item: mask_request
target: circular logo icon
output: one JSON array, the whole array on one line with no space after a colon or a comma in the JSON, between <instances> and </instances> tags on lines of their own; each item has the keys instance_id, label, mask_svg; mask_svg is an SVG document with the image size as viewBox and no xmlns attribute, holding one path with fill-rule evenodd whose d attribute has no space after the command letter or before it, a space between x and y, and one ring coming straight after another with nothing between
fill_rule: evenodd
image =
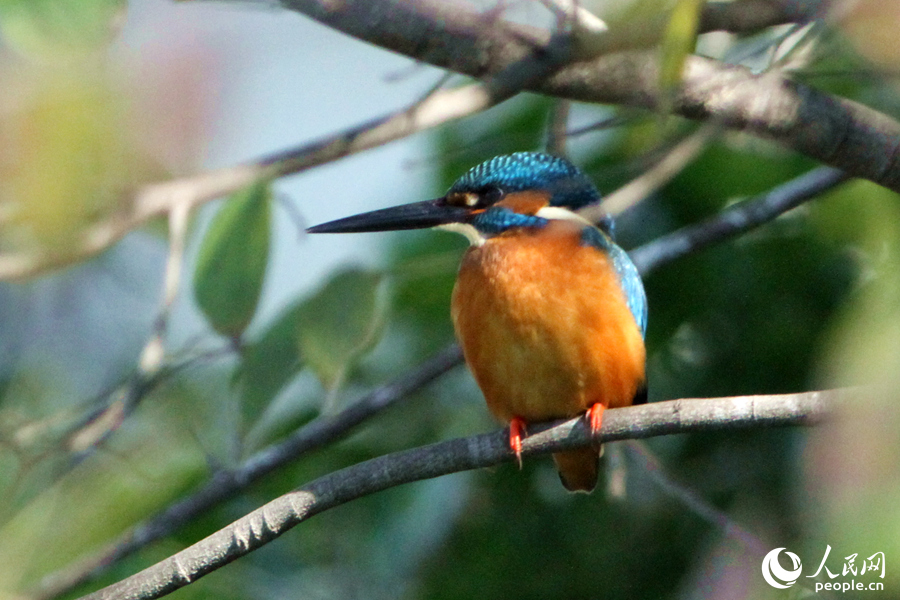
<instances>
[{"instance_id":1,"label":"circular logo icon","mask_svg":"<svg viewBox=\"0 0 900 600\"><path fill-rule=\"evenodd\" d=\"M778 557L781 551L786 549L782 547L770 551L764 558L762 564L762 574L768 584L775 588L782 589L786 589L793 585L800 575L802 568L800 559L797 555L789 551L784 552L791 560L793 564L793 570L787 570L782 567L778 561Z\"/></svg>"}]
</instances>

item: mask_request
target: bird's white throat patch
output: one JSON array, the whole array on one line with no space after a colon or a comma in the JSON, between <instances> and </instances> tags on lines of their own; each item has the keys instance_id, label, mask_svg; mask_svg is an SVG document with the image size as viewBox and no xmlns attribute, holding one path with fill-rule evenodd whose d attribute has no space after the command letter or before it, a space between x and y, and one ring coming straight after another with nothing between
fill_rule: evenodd
<instances>
[{"instance_id":1,"label":"bird's white throat patch","mask_svg":"<svg viewBox=\"0 0 900 600\"><path fill-rule=\"evenodd\" d=\"M592 223L580 215L565 208L554 206L546 206L541 208L536 212L536 216L542 218L550 220L563 220L593 227Z\"/></svg>"},{"instance_id":2,"label":"bird's white throat patch","mask_svg":"<svg viewBox=\"0 0 900 600\"><path fill-rule=\"evenodd\" d=\"M435 227L435 229L453 232L460 234L467 238L471 245L477 247L483 246L485 243L487 238L472 225L464 223L447 223Z\"/></svg>"},{"instance_id":3,"label":"bird's white throat patch","mask_svg":"<svg viewBox=\"0 0 900 600\"><path fill-rule=\"evenodd\" d=\"M434 227L435 229L453 232L460 234L467 238L472 246L478 247L483 246L486 242L488 237L471 224L463 223L448 223ZM534 216L549 220L559 220L573 222L580 224L580 225L593 227L592 223L576 213L561 207L547 206L538 210Z\"/></svg>"}]
</instances>

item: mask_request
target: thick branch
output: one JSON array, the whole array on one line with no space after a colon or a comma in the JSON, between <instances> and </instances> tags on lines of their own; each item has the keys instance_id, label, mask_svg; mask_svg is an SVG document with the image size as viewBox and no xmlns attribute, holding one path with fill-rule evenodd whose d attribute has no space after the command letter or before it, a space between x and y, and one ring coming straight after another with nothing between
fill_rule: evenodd
<instances>
[{"instance_id":1,"label":"thick branch","mask_svg":"<svg viewBox=\"0 0 900 600\"><path fill-rule=\"evenodd\" d=\"M736 33L757 31L770 26L794 22L803 23L822 16L832 2L827 1L809 0L800 1L790 0L739 0L735 2L707 2L703 8L699 29L700 33L718 30L722 30Z\"/></svg>"},{"instance_id":2,"label":"thick branch","mask_svg":"<svg viewBox=\"0 0 900 600\"><path fill-rule=\"evenodd\" d=\"M476 11L471 4L458 0L418 0L407 2L397 2L389 0L344 0L337 2L318 0L279 0L283 7L306 15L321 23L361 40L438 67L479 78L495 73L547 42L550 34L543 30L509 22ZM764 0L745 2L709 2L701 14L700 33L723 29L736 33L757 31L769 26L811 19L816 16L827 2L814 0L801 3ZM651 23L640 21L640 31L628 31L628 36L620 36L612 29L603 35L610 39L605 48L593 47L598 53L654 46L661 38L668 15L661 15Z\"/></svg>"},{"instance_id":3,"label":"thick branch","mask_svg":"<svg viewBox=\"0 0 900 600\"><path fill-rule=\"evenodd\" d=\"M731 129L742 130L775 140L788 147L855 176L866 178L900 192L900 170L898 166L898 145L900 141L900 123L883 114L853 101L831 96L790 80L777 73L752 74L748 69L695 56L686 61L682 89L674 101L674 111L690 119L711 120ZM581 63L563 71L549 80L540 90L579 100L624 104L653 108L657 102L658 60L653 52L631 52L607 56L589 63Z\"/></svg>"},{"instance_id":4,"label":"thick branch","mask_svg":"<svg viewBox=\"0 0 900 600\"><path fill-rule=\"evenodd\" d=\"M772 139L824 163L900 192L900 123L879 112L852 101L835 97L790 80L775 72L756 75L746 68L692 55L686 62L681 91L671 102L674 113L696 120L712 120L732 129L741 130ZM344 0L338 4L309 0L282 0L283 5L356 37L431 64L476 77L500 71L548 38L546 32L501 21L489 21L483 16L459 5L435 0L396 3L383 0ZM543 94L588 102L620 104L653 109L659 104L659 52L654 49L618 52L570 65L530 88ZM816 10L821 3L803 3ZM713 20L716 25L724 21L720 14ZM795 14L783 13L784 19L799 17Z\"/></svg>"},{"instance_id":5,"label":"thick branch","mask_svg":"<svg viewBox=\"0 0 900 600\"><path fill-rule=\"evenodd\" d=\"M386 455L331 473L269 503L185 550L135 575L88 596L84 600L144 600L161 597L266 544L312 516L357 498L403 484L457 472L491 466L514 460L505 429L495 432L457 439ZM707 399L684 399L606 411L601 433L593 439L583 418L576 418L542 429L534 426L536 433L525 440L523 450L524 457L586 446L596 442L646 438L668 434L756 427L816 424L824 419L830 407L849 393L845 389L795 394Z\"/></svg>"}]
</instances>

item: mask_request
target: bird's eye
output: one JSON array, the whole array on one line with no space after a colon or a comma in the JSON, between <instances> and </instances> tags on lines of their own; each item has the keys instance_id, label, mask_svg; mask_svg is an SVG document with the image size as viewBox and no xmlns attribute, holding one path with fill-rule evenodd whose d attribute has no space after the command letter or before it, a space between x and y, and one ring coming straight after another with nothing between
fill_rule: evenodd
<instances>
[{"instance_id":1,"label":"bird's eye","mask_svg":"<svg viewBox=\"0 0 900 600\"><path fill-rule=\"evenodd\" d=\"M493 186L487 186L476 190L464 192L456 192L448 195L445 200L449 205L458 206L474 209L481 209L486 208L496 203L503 198L504 193L499 187Z\"/></svg>"},{"instance_id":2,"label":"bird's eye","mask_svg":"<svg viewBox=\"0 0 900 600\"><path fill-rule=\"evenodd\" d=\"M479 203L478 201L479 206L485 207L493 205L502 199L503 195L503 190L496 186L489 186L478 191Z\"/></svg>"}]
</instances>

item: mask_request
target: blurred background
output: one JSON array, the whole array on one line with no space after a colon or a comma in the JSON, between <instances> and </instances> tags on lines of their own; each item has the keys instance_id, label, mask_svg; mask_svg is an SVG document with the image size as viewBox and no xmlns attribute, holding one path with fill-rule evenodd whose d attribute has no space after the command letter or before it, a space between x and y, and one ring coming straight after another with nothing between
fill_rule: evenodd
<instances>
[{"instance_id":1,"label":"blurred background","mask_svg":"<svg viewBox=\"0 0 900 600\"><path fill-rule=\"evenodd\" d=\"M179 292L165 327L165 363L180 365L147 385L123 413L109 409L132 384L160 316L168 241L164 219L141 227L95 258L85 259L75 250L86 227L118 214L138 186L253 160L407 107L439 82L442 72L355 40L270 3L91 0L1 0L0 25L0 269L39 254L49 264L30 276L0 282L0 598L43 597L50 573L75 564L225 469L232 468L320 415L335 414L380 384L402 375L453 341L448 302L465 239L439 232L306 237L303 227L365 210L439 196L466 169L497 154L544 148L555 101L525 94L485 113L206 205L191 218ZM548 458L406 485L337 508L175 594L175 598L796 598L814 595L812 578L787 591L771 589L760 576L762 555L780 546L797 553L810 574L832 546L826 565L833 573L882 551L886 561L884 585L879 597L900 597L900 417L900 204L894 192L855 179L741 237L668 264L647 278L650 400L783 393L865 384L871 386L826 426L683 435L608 446L601 486L590 496L565 493ZM470 375L458 367L336 441L295 460L64 596L75 597L149 566L304 482L373 456L496 428ZM788 67L796 80L898 117L896 28L900 2L836 3L829 21L804 30L783 26L744 36L712 32L699 38L696 52L759 69ZM811 160L757 137L723 131L670 183L620 216L618 242L628 250L773 188L817 166ZM567 153L608 193L639 175L698 127L697 123L623 107L574 104L568 115ZM631 18L678 3L609 1L592 9ZM508 9L515 20L546 25L549 13L541 3L522 1Z\"/></svg>"}]
</instances>

